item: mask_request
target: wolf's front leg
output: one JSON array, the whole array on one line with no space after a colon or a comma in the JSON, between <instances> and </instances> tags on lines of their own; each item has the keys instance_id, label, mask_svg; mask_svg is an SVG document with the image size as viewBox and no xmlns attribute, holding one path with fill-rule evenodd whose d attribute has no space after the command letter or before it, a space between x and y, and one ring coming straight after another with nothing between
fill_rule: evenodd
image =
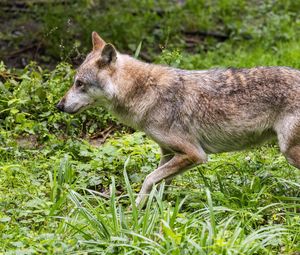
<instances>
[{"instance_id":1,"label":"wolf's front leg","mask_svg":"<svg viewBox=\"0 0 300 255\"><path fill-rule=\"evenodd\" d=\"M191 155L185 154L175 154L171 160L159 167L154 171L147 176L143 183L142 187L138 196L136 200L136 204L138 207L142 207L147 198L147 196L150 192L153 186L154 185L162 181L162 180L166 180L170 179L176 175L198 164L205 162L206 158L195 150Z\"/></svg>"}]
</instances>

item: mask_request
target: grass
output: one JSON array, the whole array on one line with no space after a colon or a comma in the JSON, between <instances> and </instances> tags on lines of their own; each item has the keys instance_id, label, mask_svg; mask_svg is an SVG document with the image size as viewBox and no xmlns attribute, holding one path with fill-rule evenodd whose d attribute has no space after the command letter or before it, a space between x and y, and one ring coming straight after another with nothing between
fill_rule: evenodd
<instances>
[{"instance_id":1,"label":"grass","mask_svg":"<svg viewBox=\"0 0 300 255\"><path fill-rule=\"evenodd\" d=\"M9 69L1 62L0 72L0 254L211 254L273 254L296 255L300 250L300 171L289 165L274 144L239 152L210 155L209 163L197 167L176 178L166 190L164 184L152 190L145 208L141 210L135 207L133 203L144 177L156 167L159 161L159 147L143 134L126 129L101 108L90 110L76 116L67 115L56 111L55 104L72 82L74 70L69 64L60 63L52 72L33 63L20 70ZM143 4L147 7L141 15L130 15L122 10L124 3L119 6L104 6L107 16L100 11L97 17L105 24L112 20L103 33L117 42L119 48L129 50L137 57L146 52L151 54L155 62L188 69L203 69L217 67L247 67L265 65L282 65L300 68L299 21L297 17L298 3L294 1L263 1L258 8L249 1L234 1L222 0L217 3L208 1L186 1L185 5L171 7L162 1L158 1L167 15L160 16L154 11L155 4L132 1L127 8L134 12L140 9ZM182 29L224 32L229 37L224 42L208 36L191 50L182 38ZM48 27L65 19L66 15L55 20L53 16L43 16ZM98 22L79 16L78 20L96 30ZM103 144L99 142L111 127L115 130ZM162 52L148 50L153 43L157 49L160 43L164 45ZM160 24L154 36L149 32L156 23ZM133 26L125 32L120 20ZM58 28L52 38L48 43L60 36ZM91 9L74 10L81 13ZM110 19L118 14L121 19ZM80 28L81 33L91 33ZM55 47L48 50L55 54ZM72 36L73 30L65 36Z\"/></svg>"}]
</instances>

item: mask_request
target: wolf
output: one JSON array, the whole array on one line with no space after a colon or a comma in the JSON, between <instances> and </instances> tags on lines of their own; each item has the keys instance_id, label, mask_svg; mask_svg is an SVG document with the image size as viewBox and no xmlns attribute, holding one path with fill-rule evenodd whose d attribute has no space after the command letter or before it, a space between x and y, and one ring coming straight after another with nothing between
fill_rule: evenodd
<instances>
[{"instance_id":1,"label":"wolf","mask_svg":"<svg viewBox=\"0 0 300 255\"><path fill-rule=\"evenodd\" d=\"M74 83L57 105L58 110L73 114L96 105L103 106L125 124L142 131L159 145L161 149L161 158L157 169L146 176L136 200L136 206L142 206L153 186L164 180L168 183L177 175L199 164L206 163L208 154L240 150L260 144L271 139L277 139L281 151L293 166L300 168L300 71L289 67L263 67L234 69L236 68L201 70L183 70L161 65L145 63L127 55L119 53L113 45L104 41L97 33L93 32L92 37L93 48L79 68L75 76Z\"/></svg>"}]
</instances>

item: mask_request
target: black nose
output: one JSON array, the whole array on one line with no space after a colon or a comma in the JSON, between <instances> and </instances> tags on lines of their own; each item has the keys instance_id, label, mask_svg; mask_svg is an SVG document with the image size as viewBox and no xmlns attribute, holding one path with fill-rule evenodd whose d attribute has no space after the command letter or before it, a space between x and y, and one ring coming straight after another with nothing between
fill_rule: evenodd
<instances>
[{"instance_id":1,"label":"black nose","mask_svg":"<svg viewBox=\"0 0 300 255\"><path fill-rule=\"evenodd\" d=\"M63 111L64 111L64 105L62 101L60 101L56 106L58 110Z\"/></svg>"}]
</instances>

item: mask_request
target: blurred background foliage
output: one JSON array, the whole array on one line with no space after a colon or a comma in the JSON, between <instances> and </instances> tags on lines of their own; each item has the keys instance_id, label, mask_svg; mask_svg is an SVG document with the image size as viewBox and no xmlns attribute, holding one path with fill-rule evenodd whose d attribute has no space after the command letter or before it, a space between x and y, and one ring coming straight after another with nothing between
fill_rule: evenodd
<instances>
[{"instance_id":1,"label":"blurred background foliage","mask_svg":"<svg viewBox=\"0 0 300 255\"><path fill-rule=\"evenodd\" d=\"M56 0L51 1L35 0L18 1L2 0L0 10L0 57L8 66L23 67L33 60L37 61L40 65L55 66L58 61L66 61L78 65L91 48L91 32L96 31L106 40L115 44L121 52L133 53L142 40L143 45L140 54L140 58L147 61L153 61L163 49L177 48L192 54L199 54L221 47L221 45L230 43L230 48L235 49L245 45L249 48L259 44L266 50L276 50L280 43L294 40L299 37L299 19L300 1L284 0L186 0L130 0L112 1L94 0Z\"/></svg>"}]
</instances>

